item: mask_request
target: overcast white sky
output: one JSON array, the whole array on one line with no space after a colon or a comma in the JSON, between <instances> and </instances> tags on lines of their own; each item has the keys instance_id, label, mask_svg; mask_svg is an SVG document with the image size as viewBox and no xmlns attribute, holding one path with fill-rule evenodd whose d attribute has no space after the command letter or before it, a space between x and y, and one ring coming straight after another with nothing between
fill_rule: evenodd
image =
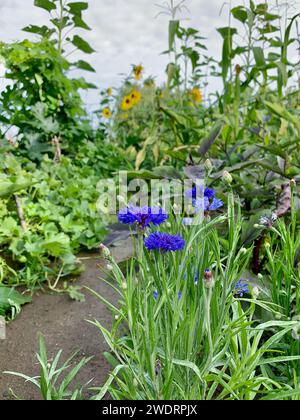
<instances>
[{"instance_id":1,"label":"overcast white sky","mask_svg":"<svg viewBox=\"0 0 300 420\"><path fill-rule=\"evenodd\" d=\"M84 35L97 52L88 58L97 71L96 75L91 75L89 79L101 87L105 87L118 84L121 79L120 73L128 73L131 64L137 64L142 63L145 67L148 74L157 76L158 80L163 79L167 58L159 54L167 48L167 26L168 18L164 16L155 17L159 10L154 3L160 3L164 0L89 0L90 7L84 16L87 22L93 30ZM189 14L185 13L190 19L190 25L199 29L202 35L208 38L207 45L209 49L209 53L219 59L221 54L221 39L215 28L228 25L228 6L223 8L223 12L220 16L220 11L224 0L187 0L186 3L190 10ZM45 11L33 6L33 0L0 0L0 15L1 41L9 41L31 36L21 31L22 27L29 24L42 24L47 22L48 15ZM231 6L241 4L244 0L231 0ZM291 4L294 0L286 0ZM262 1L256 0L256 4Z\"/></svg>"}]
</instances>

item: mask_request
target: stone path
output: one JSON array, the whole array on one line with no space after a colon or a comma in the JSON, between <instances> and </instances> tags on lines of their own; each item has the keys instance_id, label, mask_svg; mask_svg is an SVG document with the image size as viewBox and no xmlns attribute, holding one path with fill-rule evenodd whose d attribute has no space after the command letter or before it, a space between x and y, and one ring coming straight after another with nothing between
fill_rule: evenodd
<instances>
[{"instance_id":1,"label":"stone path","mask_svg":"<svg viewBox=\"0 0 300 420\"><path fill-rule=\"evenodd\" d=\"M38 335L42 333L45 337L49 359L54 357L59 350L63 348L63 360L78 350L78 355L75 360L78 361L83 357L95 356L93 360L86 366L78 376L78 380L83 384L94 378L90 386L99 386L104 383L110 370L110 368L102 353L107 350L106 344L100 332L86 321L96 319L109 328L111 321L111 314L105 305L87 291L82 291L86 297L85 302L81 303L73 301L66 295L40 293L34 296L33 303L25 306L16 320L7 326L6 340L0 340L0 400L11 399L10 388L13 389L14 393L22 398L36 400L41 399L39 392L34 386L28 383L24 384L23 379L8 375L3 375L3 371L16 371L31 376L39 375L39 368L35 354L38 349ZM111 287L101 280L103 264L97 254L86 254L83 261L86 266L86 270L74 284L81 286L87 286L102 295L109 301L116 304L117 300L115 293ZM130 257L132 250L128 240L120 244L113 252L118 261L122 261Z\"/></svg>"}]
</instances>

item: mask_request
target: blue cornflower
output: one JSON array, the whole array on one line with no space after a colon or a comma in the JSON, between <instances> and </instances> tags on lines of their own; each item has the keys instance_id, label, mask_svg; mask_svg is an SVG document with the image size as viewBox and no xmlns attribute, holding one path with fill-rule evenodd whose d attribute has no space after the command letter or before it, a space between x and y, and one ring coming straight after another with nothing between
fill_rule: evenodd
<instances>
[{"instance_id":1,"label":"blue cornflower","mask_svg":"<svg viewBox=\"0 0 300 420\"><path fill-rule=\"evenodd\" d=\"M193 205L195 208L196 213L198 213L201 211L207 212L210 211L215 211L222 207L223 207L224 204L223 201L215 197L211 200L210 200L206 197L205 196L203 200L199 199L193 200Z\"/></svg>"},{"instance_id":2,"label":"blue cornflower","mask_svg":"<svg viewBox=\"0 0 300 420\"><path fill-rule=\"evenodd\" d=\"M178 300L180 301L182 297L182 293L180 290L178 293Z\"/></svg>"},{"instance_id":3,"label":"blue cornflower","mask_svg":"<svg viewBox=\"0 0 300 420\"><path fill-rule=\"evenodd\" d=\"M204 194L203 191L203 186L199 186L201 187L194 187L186 192L186 196L187 198L191 198L194 200L198 199L197 198L197 193L198 195L203 193L203 194L203 196L210 200L214 198L216 195L215 189L207 188L204 189Z\"/></svg>"},{"instance_id":4,"label":"blue cornflower","mask_svg":"<svg viewBox=\"0 0 300 420\"><path fill-rule=\"evenodd\" d=\"M211 188L205 188L204 191L202 186L198 187L195 187L187 191L186 196L188 198L192 198L192 203L196 210L196 214L202 211L206 212L211 211L215 211L224 206L223 201L216 197L216 191ZM199 198L199 194L201 196L202 192L203 192L203 197Z\"/></svg>"},{"instance_id":5,"label":"blue cornflower","mask_svg":"<svg viewBox=\"0 0 300 420\"><path fill-rule=\"evenodd\" d=\"M208 211L214 211L222 207L223 207L224 204L223 201L217 198L212 198L214 199L210 202L205 202L205 210Z\"/></svg>"},{"instance_id":6,"label":"blue cornflower","mask_svg":"<svg viewBox=\"0 0 300 420\"><path fill-rule=\"evenodd\" d=\"M168 215L164 211L164 210L158 207L146 207L148 206L140 207L136 207L132 205L127 206L129 207L124 208L119 211L118 219L120 223L127 224L137 224L140 229L144 229L152 224L152 225L157 226L164 222L168 219Z\"/></svg>"},{"instance_id":7,"label":"blue cornflower","mask_svg":"<svg viewBox=\"0 0 300 420\"><path fill-rule=\"evenodd\" d=\"M145 247L149 250L158 250L162 252L170 252L183 250L185 246L185 242L183 238L179 234L175 235L171 235L166 233L160 232L155 232L146 238L144 242Z\"/></svg>"},{"instance_id":8,"label":"blue cornflower","mask_svg":"<svg viewBox=\"0 0 300 420\"><path fill-rule=\"evenodd\" d=\"M231 286L233 288L233 292L234 294L239 296L243 298L244 294L249 294L250 292L249 281L241 278L236 283L236 285L234 281Z\"/></svg>"}]
</instances>

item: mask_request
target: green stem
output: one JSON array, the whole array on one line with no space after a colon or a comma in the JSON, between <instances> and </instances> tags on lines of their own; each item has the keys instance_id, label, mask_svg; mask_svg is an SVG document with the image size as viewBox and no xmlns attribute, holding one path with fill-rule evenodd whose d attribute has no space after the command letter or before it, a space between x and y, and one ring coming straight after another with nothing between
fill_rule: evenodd
<instances>
[{"instance_id":1,"label":"green stem","mask_svg":"<svg viewBox=\"0 0 300 420\"><path fill-rule=\"evenodd\" d=\"M213 353L213 345L211 329L211 321L210 310L212 295L212 288L211 286L208 290L208 296L205 292L205 301L206 319L206 323L208 339L209 343L210 353L211 356Z\"/></svg>"},{"instance_id":2,"label":"green stem","mask_svg":"<svg viewBox=\"0 0 300 420\"><path fill-rule=\"evenodd\" d=\"M60 11L60 15L59 17L60 23L58 27L58 48L60 53L62 53L63 34L63 25L64 11L64 7L63 0L59 0Z\"/></svg>"}]
</instances>

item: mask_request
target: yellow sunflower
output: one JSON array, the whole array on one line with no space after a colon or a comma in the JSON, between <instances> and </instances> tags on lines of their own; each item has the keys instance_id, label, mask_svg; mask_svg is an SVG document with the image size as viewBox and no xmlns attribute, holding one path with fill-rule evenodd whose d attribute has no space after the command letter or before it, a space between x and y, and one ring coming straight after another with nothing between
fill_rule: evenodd
<instances>
[{"instance_id":1,"label":"yellow sunflower","mask_svg":"<svg viewBox=\"0 0 300 420\"><path fill-rule=\"evenodd\" d=\"M121 109L122 111L126 111L130 110L133 106L134 104L132 100L131 96L125 96L121 104Z\"/></svg>"},{"instance_id":2,"label":"yellow sunflower","mask_svg":"<svg viewBox=\"0 0 300 420\"><path fill-rule=\"evenodd\" d=\"M110 108L107 107L102 110L102 115L105 116L103 117L107 119L111 118L112 113L110 109Z\"/></svg>"},{"instance_id":3,"label":"yellow sunflower","mask_svg":"<svg viewBox=\"0 0 300 420\"><path fill-rule=\"evenodd\" d=\"M112 89L113 88L109 87L106 92L108 94L106 95L110 97L111 95L112 97Z\"/></svg>"},{"instance_id":4,"label":"yellow sunflower","mask_svg":"<svg viewBox=\"0 0 300 420\"><path fill-rule=\"evenodd\" d=\"M136 67L135 65L133 69L134 75L135 80L140 80L142 78L142 74L144 69L142 65L137 65Z\"/></svg>"},{"instance_id":5,"label":"yellow sunflower","mask_svg":"<svg viewBox=\"0 0 300 420\"><path fill-rule=\"evenodd\" d=\"M203 98L201 90L198 88L197 87L193 88L190 92L190 95L195 103L201 103Z\"/></svg>"},{"instance_id":6,"label":"yellow sunflower","mask_svg":"<svg viewBox=\"0 0 300 420\"><path fill-rule=\"evenodd\" d=\"M140 101L142 97L142 96L141 92L137 90L133 90L131 94L130 95L132 102L135 105L137 105Z\"/></svg>"}]
</instances>

